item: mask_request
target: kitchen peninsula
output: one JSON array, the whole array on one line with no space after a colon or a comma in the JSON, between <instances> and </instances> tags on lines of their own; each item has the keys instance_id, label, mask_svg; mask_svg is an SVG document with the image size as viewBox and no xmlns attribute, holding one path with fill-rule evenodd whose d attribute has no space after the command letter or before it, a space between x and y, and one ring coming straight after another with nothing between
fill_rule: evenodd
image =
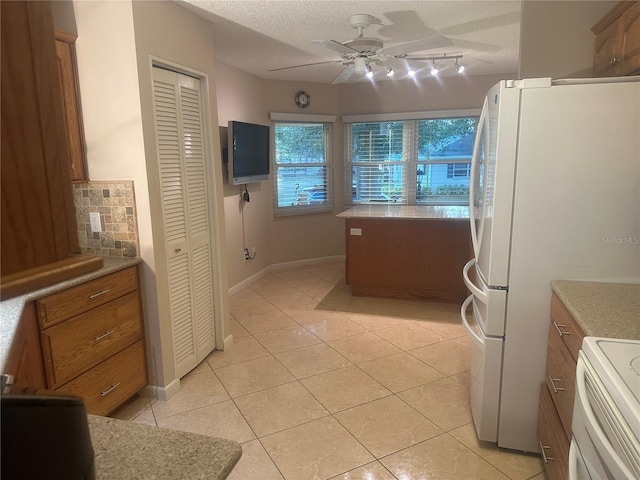
<instances>
[{"instance_id":1,"label":"kitchen peninsula","mask_svg":"<svg viewBox=\"0 0 640 480\"><path fill-rule=\"evenodd\" d=\"M345 219L346 283L352 286L354 295L376 296L420 300L434 300L460 302L467 296L461 273L465 263L473 256L469 222L469 210L468 206L428 205L367 204L354 206L337 216Z\"/></svg>"}]
</instances>

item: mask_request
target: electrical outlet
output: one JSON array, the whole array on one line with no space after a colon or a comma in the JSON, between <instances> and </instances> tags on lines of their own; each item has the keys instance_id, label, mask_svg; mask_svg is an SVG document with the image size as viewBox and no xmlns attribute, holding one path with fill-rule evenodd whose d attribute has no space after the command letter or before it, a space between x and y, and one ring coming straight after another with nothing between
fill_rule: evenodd
<instances>
[{"instance_id":1,"label":"electrical outlet","mask_svg":"<svg viewBox=\"0 0 640 480\"><path fill-rule=\"evenodd\" d=\"M101 225L100 214L101 213L95 212L91 212L89 213L91 230L94 234L102 231Z\"/></svg>"}]
</instances>

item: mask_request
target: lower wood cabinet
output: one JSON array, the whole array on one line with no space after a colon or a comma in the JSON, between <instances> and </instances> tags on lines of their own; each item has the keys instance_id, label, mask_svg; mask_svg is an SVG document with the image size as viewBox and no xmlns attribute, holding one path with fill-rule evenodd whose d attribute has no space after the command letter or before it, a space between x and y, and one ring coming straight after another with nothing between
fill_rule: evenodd
<instances>
[{"instance_id":1,"label":"lower wood cabinet","mask_svg":"<svg viewBox=\"0 0 640 480\"><path fill-rule=\"evenodd\" d=\"M353 294L362 295L414 299L419 300L439 300L461 302L468 295L461 273L465 263L472 257L469 220L437 219L364 218L354 217L346 219L346 283L353 286Z\"/></svg>"},{"instance_id":2,"label":"lower wood cabinet","mask_svg":"<svg viewBox=\"0 0 640 480\"><path fill-rule=\"evenodd\" d=\"M537 433L548 479L551 480L568 478L568 465L569 447L570 443L563 429L556 409L550 394L544 383L541 386L538 413Z\"/></svg>"},{"instance_id":3,"label":"lower wood cabinet","mask_svg":"<svg viewBox=\"0 0 640 480\"><path fill-rule=\"evenodd\" d=\"M541 386L538 419L538 436L547 474L548 480L568 479L568 458L570 441L572 436L571 426L575 394L576 364L584 333L554 292L551 302L551 320L549 328L545 381Z\"/></svg>"},{"instance_id":4,"label":"lower wood cabinet","mask_svg":"<svg viewBox=\"0 0 640 480\"><path fill-rule=\"evenodd\" d=\"M47 388L61 392L80 396L84 399L88 414L109 415L147 384L147 372L144 343L143 325L137 267L134 266L44 297L36 301L44 366Z\"/></svg>"}]
</instances>

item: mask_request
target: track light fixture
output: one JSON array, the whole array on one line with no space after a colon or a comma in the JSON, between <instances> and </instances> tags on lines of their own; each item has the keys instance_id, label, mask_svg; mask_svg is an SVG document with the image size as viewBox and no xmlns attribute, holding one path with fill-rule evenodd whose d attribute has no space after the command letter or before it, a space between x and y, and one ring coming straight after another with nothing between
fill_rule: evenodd
<instances>
[{"instance_id":1,"label":"track light fixture","mask_svg":"<svg viewBox=\"0 0 640 480\"><path fill-rule=\"evenodd\" d=\"M366 72L366 77L368 78L372 78L373 76L373 72L371 66L367 64L365 68Z\"/></svg>"},{"instance_id":2,"label":"track light fixture","mask_svg":"<svg viewBox=\"0 0 640 480\"><path fill-rule=\"evenodd\" d=\"M430 74L434 76L438 75L441 69L436 65L436 61L449 60L454 62L454 68L458 74L462 74L466 67L460 63L460 59L462 59L463 55L450 55L445 54L440 56L417 58L411 58L411 60L415 60L424 61L431 65ZM377 61L368 59L364 57L361 57L354 59L355 73L363 74L370 79L374 76L372 65L377 66L381 65ZM411 66L407 65L406 68L407 75L414 78L417 73ZM395 71L393 67L387 65L386 70L386 76L391 77L395 76Z\"/></svg>"}]
</instances>

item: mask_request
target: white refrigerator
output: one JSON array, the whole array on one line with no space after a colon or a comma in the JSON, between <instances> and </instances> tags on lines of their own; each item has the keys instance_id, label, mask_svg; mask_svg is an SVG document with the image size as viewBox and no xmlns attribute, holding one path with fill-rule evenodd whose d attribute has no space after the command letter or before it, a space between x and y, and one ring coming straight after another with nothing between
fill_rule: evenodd
<instances>
[{"instance_id":1,"label":"white refrigerator","mask_svg":"<svg viewBox=\"0 0 640 480\"><path fill-rule=\"evenodd\" d=\"M536 435L537 410L539 389L544 377L552 279L563 279L640 283L640 77L569 80L533 79L501 81L488 92L478 125L471 171L470 203L472 239L475 257L464 268L463 277L471 293L462 306L462 321L472 342L470 395L473 419L478 437L502 447L533 452L539 451Z\"/></svg>"}]
</instances>

